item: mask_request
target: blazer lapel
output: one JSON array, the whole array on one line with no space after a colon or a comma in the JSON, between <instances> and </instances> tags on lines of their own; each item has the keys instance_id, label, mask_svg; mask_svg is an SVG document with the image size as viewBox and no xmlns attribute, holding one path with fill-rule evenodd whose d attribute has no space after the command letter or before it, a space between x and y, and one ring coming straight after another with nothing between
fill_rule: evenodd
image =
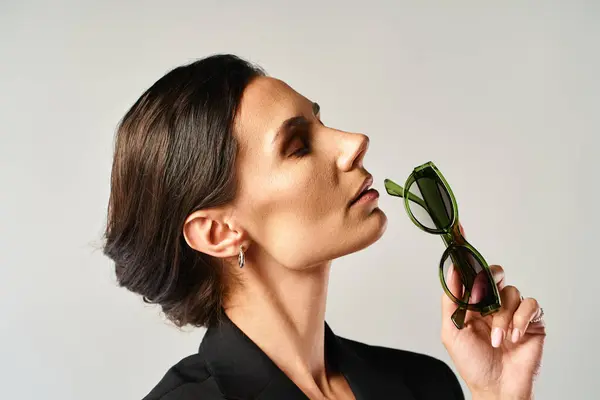
<instances>
[{"instance_id":1,"label":"blazer lapel","mask_svg":"<svg viewBox=\"0 0 600 400\"><path fill-rule=\"evenodd\" d=\"M328 324L326 324L326 344L331 350L331 357L338 365L338 369L346 378L357 400L386 399L391 399L414 400L414 397L404 382L401 376L390 376L357 353L352 345L350 341L337 336L332 332Z\"/></svg>"},{"instance_id":2,"label":"blazer lapel","mask_svg":"<svg viewBox=\"0 0 600 400\"><path fill-rule=\"evenodd\" d=\"M214 378L223 394L228 398L235 399L288 400L306 400L307 398L304 394L258 346L223 313L223 318L220 324L207 329L199 349L199 354L204 358L209 371Z\"/></svg>"},{"instance_id":3,"label":"blazer lapel","mask_svg":"<svg viewBox=\"0 0 600 400\"><path fill-rule=\"evenodd\" d=\"M307 400L308 398L266 354L223 313L224 317L220 324L208 329L199 348L199 354L205 359L208 369L226 398L238 399L277 400ZM356 352L346 340L338 337L334 334L327 323L325 323L325 355L327 364L345 376L357 400L367 400L388 398L414 400L401 378L385 376L384 371L379 371Z\"/></svg>"},{"instance_id":4,"label":"blazer lapel","mask_svg":"<svg viewBox=\"0 0 600 400\"><path fill-rule=\"evenodd\" d=\"M278 371L274 373L273 377L262 392L255 398L258 400L308 400L308 398L300 388L295 385L293 381L286 376L279 368Z\"/></svg>"}]
</instances>

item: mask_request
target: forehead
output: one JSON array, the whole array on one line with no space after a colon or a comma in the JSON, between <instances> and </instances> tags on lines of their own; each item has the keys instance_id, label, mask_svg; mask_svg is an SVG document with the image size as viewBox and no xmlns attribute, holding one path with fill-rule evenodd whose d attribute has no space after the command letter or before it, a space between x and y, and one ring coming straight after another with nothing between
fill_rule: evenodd
<instances>
[{"instance_id":1,"label":"forehead","mask_svg":"<svg viewBox=\"0 0 600 400\"><path fill-rule=\"evenodd\" d=\"M250 82L244 91L242 99L242 106L247 108L258 109L268 107L276 107L280 108L287 105L294 105L288 103L302 102L307 100L286 83L276 78L260 76Z\"/></svg>"},{"instance_id":2,"label":"forehead","mask_svg":"<svg viewBox=\"0 0 600 400\"><path fill-rule=\"evenodd\" d=\"M239 106L236 118L236 130L243 136L250 134L263 134L267 136L280 126L280 124L288 118L296 115L302 110L311 104L307 99L281 80L275 78L262 76L254 79L250 83L245 89Z\"/></svg>"}]
</instances>

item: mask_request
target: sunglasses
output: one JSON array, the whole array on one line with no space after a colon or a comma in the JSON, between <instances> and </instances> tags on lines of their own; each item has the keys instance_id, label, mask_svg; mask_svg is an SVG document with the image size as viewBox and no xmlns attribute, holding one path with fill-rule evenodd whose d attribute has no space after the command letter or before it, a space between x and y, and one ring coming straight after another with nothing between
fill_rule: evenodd
<instances>
[{"instance_id":1,"label":"sunglasses","mask_svg":"<svg viewBox=\"0 0 600 400\"><path fill-rule=\"evenodd\" d=\"M451 319L458 330L463 328L467 310L478 312L483 316L489 315L499 310L501 306L500 296L489 267L482 255L467 241L461 232L456 199L446 180L432 161L415 168L403 187L386 178L384 184L388 195L403 198L406 211L413 223L426 232L441 235L446 247L439 264L439 277L446 295L458 306ZM454 266L452 282L447 281L449 269Z\"/></svg>"}]
</instances>

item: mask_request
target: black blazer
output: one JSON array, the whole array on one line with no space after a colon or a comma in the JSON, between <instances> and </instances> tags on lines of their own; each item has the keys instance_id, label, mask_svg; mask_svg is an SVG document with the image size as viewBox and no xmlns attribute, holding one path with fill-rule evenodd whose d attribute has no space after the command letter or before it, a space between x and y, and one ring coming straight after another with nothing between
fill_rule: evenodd
<instances>
[{"instance_id":1,"label":"black blazer","mask_svg":"<svg viewBox=\"0 0 600 400\"><path fill-rule=\"evenodd\" d=\"M186 357L169 369L165 376L143 400L221 400L225 399L286 400L307 400L307 396L276 366L266 354L226 316L219 326L209 328L205 334L197 354ZM375 399L450 400L464 399L461 387L454 373L444 362L428 356L411 352L369 345L336 336L325 322L325 355L328 366L344 374L357 400Z\"/></svg>"}]
</instances>

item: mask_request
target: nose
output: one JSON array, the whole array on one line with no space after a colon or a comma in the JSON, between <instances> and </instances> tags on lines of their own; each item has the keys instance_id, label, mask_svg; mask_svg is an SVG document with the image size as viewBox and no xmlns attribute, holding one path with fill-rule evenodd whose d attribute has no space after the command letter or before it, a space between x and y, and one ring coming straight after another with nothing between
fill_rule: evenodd
<instances>
[{"instance_id":1,"label":"nose","mask_svg":"<svg viewBox=\"0 0 600 400\"><path fill-rule=\"evenodd\" d=\"M364 156L369 146L370 140L367 135L360 133L348 133L346 132L342 135L340 155L338 159L338 166L341 171L349 171L355 168L363 168L363 162Z\"/></svg>"}]
</instances>

